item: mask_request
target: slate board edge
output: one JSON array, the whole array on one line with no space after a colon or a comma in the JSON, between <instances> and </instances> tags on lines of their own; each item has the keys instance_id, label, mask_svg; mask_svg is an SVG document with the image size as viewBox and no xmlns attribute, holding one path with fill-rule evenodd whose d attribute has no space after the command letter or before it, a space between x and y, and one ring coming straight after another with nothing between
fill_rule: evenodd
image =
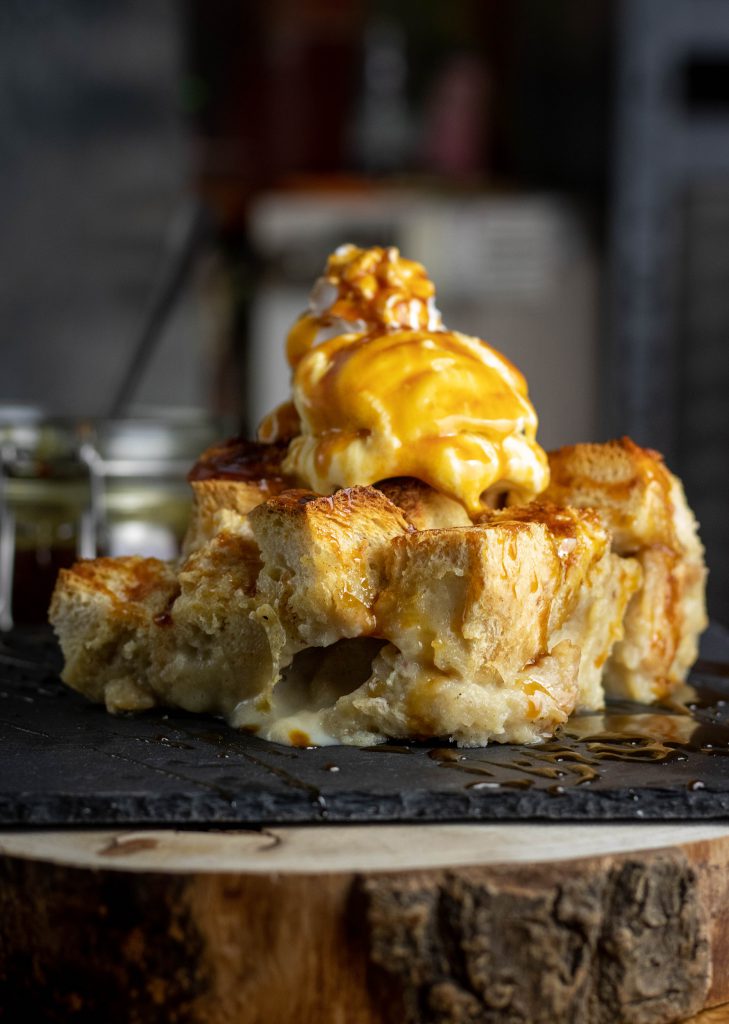
<instances>
[{"instance_id":1,"label":"slate board edge","mask_svg":"<svg viewBox=\"0 0 729 1024\"><path fill-rule=\"evenodd\" d=\"M464 794L439 794L436 806L431 791L413 792L398 800L389 795L341 793L321 803L282 799L280 794L257 794L232 802L209 794L180 793L177 800L168 794L159 799L147 794L123 798L102 794L81 801L75 796L46 798L41 804L23 800L21 793L16 799L0 799L0 827L58 828L68 826L145 826L174 827L178 825L252 827L293 824L538 821L626 821L729 820L729 793L708 790L678 794L673 790L648 789L635 793L630 790L594 793L572 789L567 800L540 790L529 793L499 793L498 800L483 800Z\"/></svg>"}]
</instances>

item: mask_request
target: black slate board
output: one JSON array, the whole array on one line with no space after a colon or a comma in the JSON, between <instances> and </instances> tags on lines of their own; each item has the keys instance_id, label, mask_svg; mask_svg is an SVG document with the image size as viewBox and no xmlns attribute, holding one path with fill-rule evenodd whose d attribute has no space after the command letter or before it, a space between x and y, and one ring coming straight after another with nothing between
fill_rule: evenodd
<instances>
[{"instance_id":1,"label":"black slate board","mask_svg":"<svg viewBox=\"0 0 729 1024\"><path fill-rule=\"evenodd\" d=\"M84 825L249 826L280 823L480 820L708 819L729 816L729 631L713 625L702 642L702 658L691 679L700 690L687 711L675 705L656 709L624 704L612 706L608 717L575 718L563 737L542 747L495 746L462 752L446 745L394 745L364 750L346 747L292 750L234 731L216 719L158 710L132 718L114 718L59 683L60 657L50 632L6 634L0 641L0 826L50 826Z\"/></svg>"}]
</instances>

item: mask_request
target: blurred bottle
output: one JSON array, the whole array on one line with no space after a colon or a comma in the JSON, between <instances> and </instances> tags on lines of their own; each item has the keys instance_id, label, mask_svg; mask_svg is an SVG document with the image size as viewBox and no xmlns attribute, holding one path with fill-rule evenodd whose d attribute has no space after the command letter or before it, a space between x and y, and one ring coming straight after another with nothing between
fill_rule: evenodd
<instances>
[{"instance_id":1,"label":"blurred bottle","mask_svg":"<svg viewBox=\"0 0 729 1024\"><path fill-rule=\"evenodd\" d=\"M485 147L490 134L489 117L490 86L488 70L484 60L469 52L457 52L449 56L431 84L424 111L421 155L423 167L443 178L464 181L474 180L488 171L489 156Z\"/></svg>"},{"instance_id":2,"label":"blurred bottle","mask_svg":"<svg viewBox=\"0 0 729 1024\"><path fill-rule=\"evenodd\" d=\"M371 22L365 30L363 40L363 79L353 119L352 149L356 167L365 173L380 174L394 173L406 169L410 164L417 136L416 127L407 94L408 69L405 32L397 23L385 17L379 17Z\"/></svg>"}]
</instances>

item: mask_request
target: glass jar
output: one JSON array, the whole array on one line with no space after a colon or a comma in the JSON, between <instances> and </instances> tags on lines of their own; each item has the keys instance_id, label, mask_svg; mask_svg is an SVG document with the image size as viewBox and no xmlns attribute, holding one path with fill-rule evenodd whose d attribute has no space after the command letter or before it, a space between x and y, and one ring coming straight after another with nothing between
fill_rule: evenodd
<instances>
[{"instance_id":1,"label":"glass jar","mask_svg":"<svg viewBox=\"0 0 729 1024\"><path fill-rule=\"evenodd\" d=\"M172 560L178 556L189 518L191 494L186 474L201 451L224 433L223 424L199 412L173 409L154 416L86 423L44 419L40 411L23 413L17 406L6 417L0 405L0 629L44 623L59 569L71 566L80 557L137 555Z\"/></svg>"},{"instance_id":2,"label":"glass jar","mask_svg":"<svg viewBox=\"0 0 729 1024\"><path fill-rule=\"evenodd\" d=\"M118 556L137 554L169 561L178 555L190 515L191 493L186 480L187 473L202 450L220 437L221 424L202 414L183 410L171 410L160 416L104 421L96 425L92 471L99 512L97 527L97 550L100 555Z\"/></svg>"},{"instance_id":3,"label":"glass jar","mask_svg":"<svg viewBox=\"0 0 729 1024\"><path fill-rule=\"evenodd\" d=\"M94 520L90 469L83 429L69 422L43 420L39 417L13 423L0 423L0 628L8 629L14 624L39 624L47 621L48 606L59 568L71 566L78 557L92 557L95 552Z\"/></svg>"}]
</instances>

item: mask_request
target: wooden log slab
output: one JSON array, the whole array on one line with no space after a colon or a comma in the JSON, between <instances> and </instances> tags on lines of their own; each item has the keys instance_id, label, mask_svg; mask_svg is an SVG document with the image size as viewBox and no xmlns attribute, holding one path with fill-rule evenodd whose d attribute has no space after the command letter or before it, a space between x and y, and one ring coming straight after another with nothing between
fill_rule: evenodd
<instances>
[{"instance_id":1,"label":"wooden log slab","mask_svg":"<svg viewBox=\"0 0 729 1024\"><path fill-rule=\"evenodd\" d=\"M451 825L276 828L235 832L115 831L16 832L0 834L0 1020L198 1024L482 1024L665 1024L729 1002L729 823L687 825ZM703 1016L706 1024L729 1019L722 1009Z\"/></svg>"}]
</instances>

